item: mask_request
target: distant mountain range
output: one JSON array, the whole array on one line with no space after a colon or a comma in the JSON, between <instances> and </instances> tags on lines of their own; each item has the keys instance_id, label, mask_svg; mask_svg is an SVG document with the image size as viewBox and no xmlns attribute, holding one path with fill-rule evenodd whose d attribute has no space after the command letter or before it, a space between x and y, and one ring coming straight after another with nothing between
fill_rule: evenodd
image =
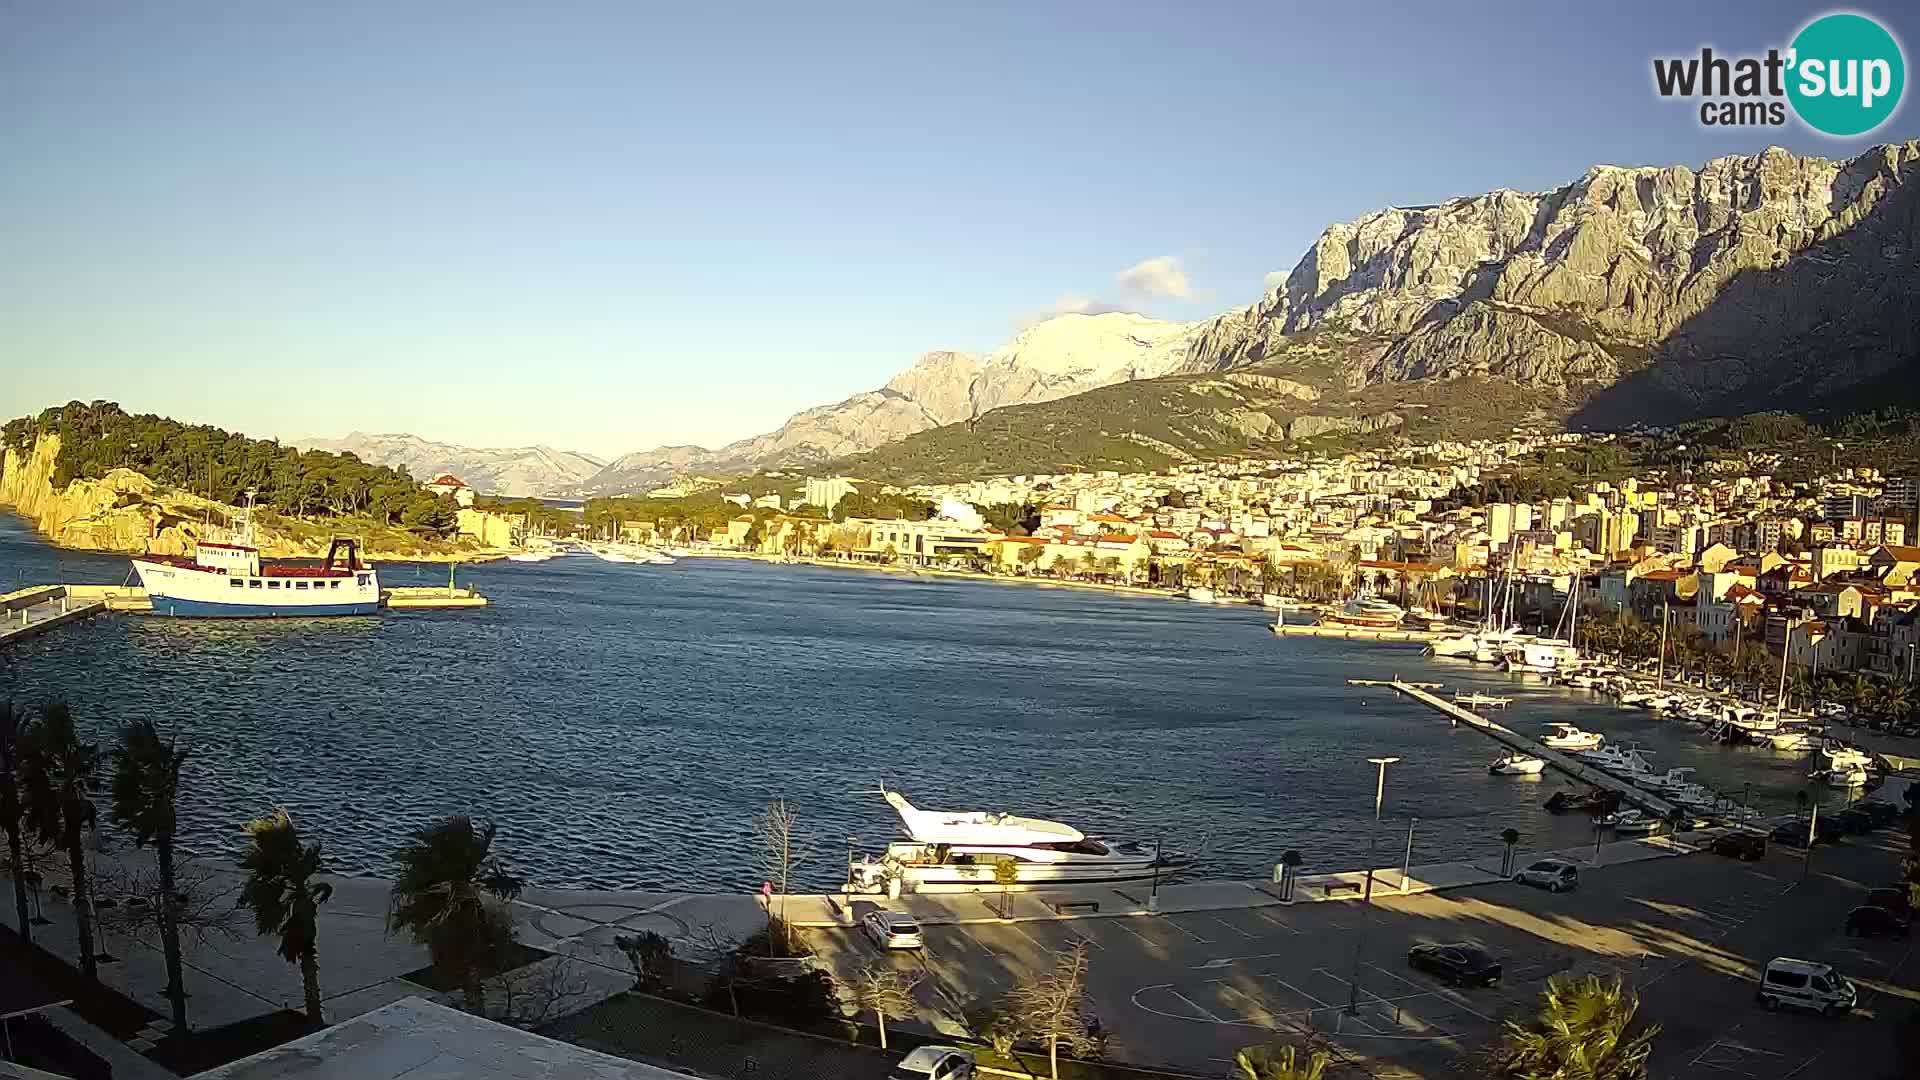
<instances>
[{"instance_id":1,"label":"distant mountain range","mask_svg":"<svg viewBox=\"0 0 1920 1080\"><path fill-rule=\"evenodd\" d=\"M1689 168L1596 166L1568 185L1540 194L1503 189L1433 205L1382 209L1327 228L1283 281L1258 301L1194 324L1123 313L1062 315L1030 326L992 353L928 352L879 389L797 413L777 430L720 447L670 446L628 454L565 483L576 494L640 492L687 473L727 474L774 467L835 468L895 480L1057 470L1074 465L1116 468L1278 448L1305 438L1484 431L1524 420L1606 428L1781 408L1798 411L1920 401L1920 141L1876 147L1845 161L1800 156L1778 148ZM585 455L559 455L571 464L517 482L531 491L594 462ZM472 451L428 443L444 455L556 455L554 451ZM383 464L421 460L374 455Z\"/></svg>"},{"instance_id":2,"label":"distant mountain range","mask_svg":"<svg viewBox=\"0 0 1920 1080\"><path fill-rule=\"evenodd\" d=\"M393 467L405 466L416 480L427 481L442 473L451 473L480 492L508 496L552 495L572 490L605 467L606 461L591 455L539 446L515 448L474 448L430 441L411 434L371 434L356 431L340 439L302 439L291 443L300 448L352 453L362 461Z\"/></svg>"}]
</instances>

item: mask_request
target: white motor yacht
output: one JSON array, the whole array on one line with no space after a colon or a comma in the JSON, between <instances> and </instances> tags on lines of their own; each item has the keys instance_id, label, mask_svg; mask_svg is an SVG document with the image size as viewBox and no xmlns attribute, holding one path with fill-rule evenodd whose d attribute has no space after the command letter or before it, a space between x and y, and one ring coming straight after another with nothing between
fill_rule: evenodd
<instances>
[{"instance_id":1,"label":"white motor yacht","mask_svg":"<svg viewBox=\"0 0 1920 1080\"><path fill-rule=\"evenodd\" d=\"M1454 704L1466 707L1504 708L1512 704L1512 698L1487 694L1479 692L1473 692L1463 695L1456 692L1454 699Z\"/></svg>"},{"instance_id":2,"label":"white motor yacht","mask_svg":"<svg viewBox=\"0 0 1920 1080\"><path fill-rule=\"evenodd\" d=\"M1765 735L1766 744L1775 750L1795 752L1802 752L1813 749L1819 745L1818 737L1806 729L1783 729Z\"/></svg>"},{"instance_id":3,"label":"white motor yacht","mask_svg":"<svg viewBox=\"0 0 1920 1080\"><path fill-rule=\"evenodd\" d=\"M1604 736L1597 733L1583 731L1574 725L1566 723L1550 723L1549 732L1539 738L1541 744L1550 749L1569 751L1591 750L1600 746L1605 742Z\"/></svg>"},{"instance_id":4,"label":"white motor yacht","mask_svg":"<svg viewBox=\"0 0 1920 1080\"><path fill-rule=\"evenodd\" d=\"M1211 588L1197 586L1186 588L1186 598L1195 602L1211 604L1217 602L1217 595Z\"/></svg>"},{"instance_id":5,"label":"white motor yacht","mask_svg":"<svg viewBox=\"0 0 1920 1080\"><path fill-rule=\"evenodd\" d=\"M1651 769L1642 752L1636 749L1624 749L1610 745L1589 750L1576 752L1575 756L1583 762L1623 777L1634 778L1651 775Z\"/></svg>"},{"instance_id":6,"label":"white motor yacht","mask_svg":"<svg viewBox=\"0 0 1920 1080\"><path fill-rule=\"evenodd\" d=\"M1437 639L1429 644L1426 651L1431 655L1445 657L1470 658L1475 655L1478 645L1475 635L1463 633Z\"/></svg>"},{"instance_id":7,"label":"white motor yacht","mask_svg":"<svg viewBox=\"0 0 1920 1080\"><path fill-rule=\"evenodd\" d=\"M924 810L914 806L900 792L881 790L900 817L909 841L890 843L882 855L857 862L849 870L854 888L887 892L889 881L897 881L903 892L955 892L998 889L994 869L999 862L1012 861L1018 870L1017 887L1026 888L1078 884L1102 884L1170 878L1191 867L1192 859L1158 854L1152 846L1093 838L1064 823L1003 813Z\"/></svg>"},{"instance_id":8,"label":"white motor yacht","mask_svg":"<svg viewBox=\"0 0 1920 1080\"><path fill-rule=\"evenodd\" d=\"M1546 766L1545 760L1535 756L1515 752L1502 755L1490 764L1488 770L1491 775L1537 775L1543 772Z\"/></svg>"},{"instance_id":9,"label":"white motor yacht","mask_svg":"<svg viewBox=\"0 0 1920 1080\"><path fill-rule=\"evenodd\" d=\"M1691 767L1672 767L1663 774L1650 774L1633 780L1636 786L1656 794L1676 794L1696 785L1692 779L1695 769Z\"/></svg>"}]
</instances>

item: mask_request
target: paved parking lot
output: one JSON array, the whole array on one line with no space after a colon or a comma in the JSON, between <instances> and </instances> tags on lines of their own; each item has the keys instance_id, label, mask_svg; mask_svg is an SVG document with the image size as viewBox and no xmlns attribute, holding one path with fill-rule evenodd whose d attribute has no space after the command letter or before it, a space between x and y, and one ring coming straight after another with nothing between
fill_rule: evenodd
<instances>
[{"instance_id":1,"label":"paved parking lot","mask_svg":"<svg viewBox=\"0 0 1920 1080\"><path fill-rule=\"evenodd\" d=\"M1862 941L1843 936L1840 921L1866 890L1896 877L1904 835L1893 829L1817 852L1805 883L1798 854L1781 849L1750 865L1701 853L1587 870L1579 890L1556 895L1504 882L1410 897L1376 895L1372 911L1355 902L1265 906L1149 917L1085 918L928 927L925 956L896 955L886 961L924 974L916 995L928 1019L956 1018L966 1003L996 995L1021 975L1047 968L1054 952L1085 941L1091 953L1092 998L1119 1059L1221 1073L1237 1048L1312 1029L1383 1070L1437 1076L1496 1039L1504 1021L1529 1015L1548 976L1558 973L1618 973L1641 992L1644 1016L1664 1026L1656 1050L1656 1075L1773 1078L1822 1075L1891 1076L1894 1018L1920 1001L1920 972L1905 941ZM1863 1008L1847 1019L1767 1013L1752 998L1759 967L1778 954L1832 962L1863 987ZM1405 966L1410 944L1439 941L1474 941L1503 959L1506 974L1498 987L1455 990ZM880 952L854 932L821 931L818 946L843 971L876 960Z\"/></svg>"}]
</instances>

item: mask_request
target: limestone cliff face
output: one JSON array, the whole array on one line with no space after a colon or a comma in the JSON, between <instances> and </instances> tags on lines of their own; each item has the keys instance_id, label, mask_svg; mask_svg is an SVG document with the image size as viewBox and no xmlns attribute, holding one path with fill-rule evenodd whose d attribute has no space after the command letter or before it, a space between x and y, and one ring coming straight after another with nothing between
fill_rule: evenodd
<instances>
[{"instance_id":1,"label":"limestone cliff face","mask_svg":"<svg viewBox=\"0 0 1920 1080\"><path fill-rule=\"evenodd\" d=\"M147 477L128 469L115 469L99 480L75 480L59 491L51 483L60 446L59 435L40 437L25 456L9 448L5 453L4 474L0 474L0 505L10 506L33 521L37 530L60 547L109 552L180 554L190 549L192 536L177 526L160 527L162 508L151 501L156 487Z\"/></svg>"},{"instance_id":2,"label":"limestone cliff face","mask_svg":"<svg viewBox=\"0 0 1920 1080\"><path fill-rule=\"evenodd\" d=\"M141 473L118 467L99 479L77 479L57 490L52 483L61 442L59 434L42 435L25 455L8 448L0 462L0 507L9 507L32 521L38 532L57 547L125 554L190 554L200 539L219 540L238 516L238 509L185 491L161 487ZM327 540L304 541L257 526L255 541L264 557L311 558L325 555ZM368 558L434 558L436 552L423 542L421 551L390 553L372 550L362 552Z\"/></svg>"},{"instance_id":3,"label":"limestone cliff face","mask_svg":"<svg viewBox=\"0 0 1920 1080\"><path fill-rule=\"evenodd\" d=\"M1316 332L1372 343L1348 373L1355 384L1486 374L1578 396L1648 370L1640 386L1666 400L1691 388L1695 400L1673 405L1706 407L1705 392L1733 392L1814 352L1847 353L1840 382L1873 378L1913 361L1917 264L1915 191L1920 175L1920 142L1876 147L1847 162L1800 156L1781 149L1712 160L1700 169L1597 166L1566 187L1540 194L1502 190L1429 207L1385 209L1327 229L1280 286L1251 308L1218 317L1202 329L1190 362L1198 370L1238 367L1273 359L1298 337Z\"/></svg>"}]
</instances>

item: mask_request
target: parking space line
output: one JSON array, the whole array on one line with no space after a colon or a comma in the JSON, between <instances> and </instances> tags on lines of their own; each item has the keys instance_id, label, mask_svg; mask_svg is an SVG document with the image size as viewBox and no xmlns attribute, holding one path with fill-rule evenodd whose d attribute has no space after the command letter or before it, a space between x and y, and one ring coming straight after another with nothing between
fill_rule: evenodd
<instances>
[{"instance_id":1,"label":"parking space line","mask_svg":"<svg viewBox=\"0 0 1920 1080\"><path fill-rule=\"evenodd\" d=\"M1162 924L1171 926L1187 936L1197 943L1204 944L1213 944L1213 940L1201 937L1196 933L1190 930L1171 917L1160 919Z\"/></svg>"},{"instance_id":2,"label":"parking space line","mask_svg":"<svg viewBox=\"0 0 1920 1080\"><path fill-rule=\"evenodd\" d=\"M1303 932L1288 923L1267 913L1261 908L1247 909L1249 913L1293 934L1298 935Z\"/></svg>"},{"instance_id":3,"label":"parking space line","mask_svg":"<svg viewBox=\"0 0 1920 1080\"><path fill-rule=\"evenodd\" d=\"M1271 979L1277 984L1293 993L1314 1003L1322 1009L1331 1009L1336 1008L1313 995L1302 990L1276 975L1262 976ZM1380 1034L1380 1030L1356 1014L1351 1018L1353 1023L1366 1029L1376 1035Z\"/></svg>"},{"instance_id":4,"label":"parking space line","mask_svg":"<svg viewBox=\"0 0 1920 1080\"><path fill-rule=\"evenodd\" d=\"M1259 936L1254 933L1243 929L1230 923L1216 915L1207 916L1213 921L1246 938L1251 939Z\"/></svg>"},{"instance_id":5,"label":"parking space line","mask_svg":"<svg viewBox=\"0 0 1920 1080\"><path fill-rule=\"evenodd\" d=\"M1424 986L1390 970L1367 962L1365 966L1417 990L1421 991L1423 995L1432 996L1451 1004L1491 1024L1498 1023L1492 1018L1462 1001L1460 995L1444 993L1444 988Z\"/></svg>"},{"instance_id":6,"label":"parking space line","mask_svg":"<svg viewBox=\"0 0 1920 1080\"><path fill-rule=\"evenodd\" d=\"M1146 945L1153 946L1159 944L1131 927L1125 919L1111 920L1111 924L1131 935Z\"/></svg>"},{"instance_id":7,"label":"parking space line","mask_svg":"<svg viewBox=\"0 0 1920 1080\"><path fill-rule=\"evenodd\" d=\"M1091 933L1070 922L1064 927L1065 931L1071 934L1096 949L1105 950L1106 946L1097 940Z\"/></svg>"},{"instance_id":8,"label":"parking space line","mask_svg":"<svg viewBox=\"0 0 1920 1080\"><path fill-rule=\"evenodd\" d=\"M1178 999L1213 1023L1219 1024L1228 1023L1212 1012L1186 996L1176 989L1169 988L1167 993Z\"/></svg>"}]
</instances>

